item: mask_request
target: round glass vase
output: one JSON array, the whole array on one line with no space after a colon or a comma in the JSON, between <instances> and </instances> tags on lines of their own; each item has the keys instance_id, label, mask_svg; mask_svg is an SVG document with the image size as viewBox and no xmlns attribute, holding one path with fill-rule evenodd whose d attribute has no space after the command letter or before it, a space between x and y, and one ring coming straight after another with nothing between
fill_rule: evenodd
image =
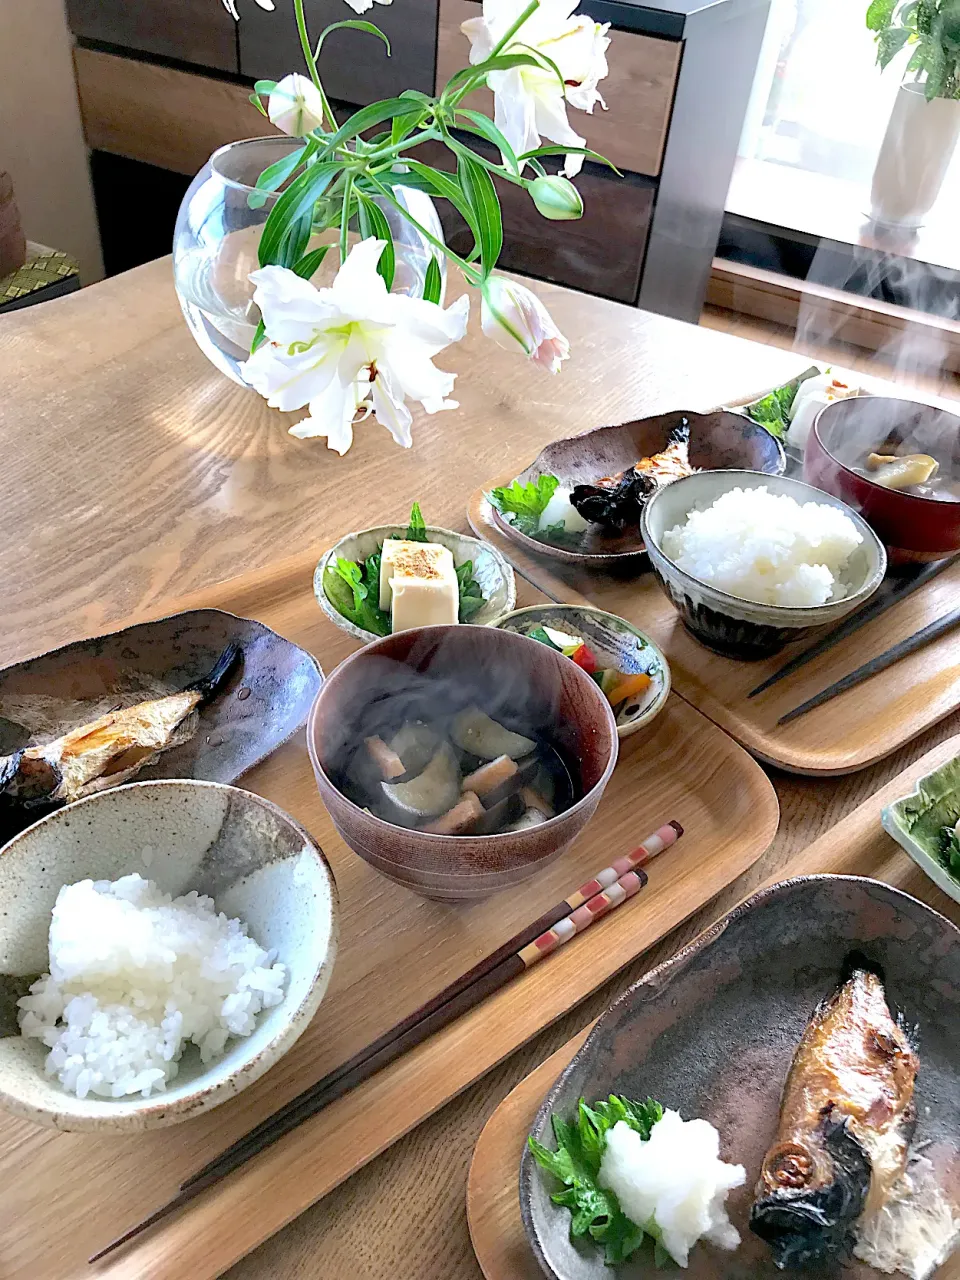
<instances>
[{"instance_id":1,"label":"round glass vase","mask_svg":"<svg viewBox=\"0 0 960 1280\"><path fill-rule=\"evenodd\" d=\"M246 385L238 367L247 358L260 316L253 299L254 287L248 276L259 267L258 250L261 231L280 193L257 194L250 205L259 173L303 144L301 140L280 135L239 141L218 149L195 177L182 200L174 232L173 259L175 287L188 327L203 352L220 371L240 385ZM422 296L427 266L432 255L438 257L445 287L445 259L390 202L376 198L394 237L396 268L392 291L416 297ZM396 186L394 193L413 218L440 242L443 238L442 226L431 198L424 192ZM311 237L308 250L335 238L329 230ZM326 261L316 275L328 283L333 273ZM327 262L337 260L334 248Z\"/></svg>"}]
</instances>

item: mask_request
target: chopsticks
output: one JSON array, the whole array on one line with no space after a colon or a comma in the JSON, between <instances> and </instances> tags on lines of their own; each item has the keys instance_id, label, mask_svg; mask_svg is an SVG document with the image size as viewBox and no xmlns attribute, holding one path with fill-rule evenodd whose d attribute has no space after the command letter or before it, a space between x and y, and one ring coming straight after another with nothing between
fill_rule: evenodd
<instances>
[{"instance_id":1,"label":"chopsticks","mask_svg":"<svg viewBox=\"0 0 960 1280\"><path fill-rule=\"evenodd\" d=\"M619 858L436 995L431 1000L268 1117L182 1183L176 1196L88 1259L93 1264L175 1212L334 1101L468 1011L639 892L648 881L644 866L679 840L684 828L673 820L658 829L632 852Z\"/></svg>"},{"instance_id":2,"label":"chopsticks","mask_svg":"<svg viewBox=\"0 0 960 1280\"><path fill-rule=\"evenodd\" d=\"M831 631L804 651L794 656L774 673L750 691L747 697L752 698L830 649L838 643L909 596L957 562L960 557L959 553L926 565L911 577L895 584L883 594L875 597L841 622Z\"/></svg>"},{"instance_id":3,"label":"chopsticks","mask_svg":"<svg viewBox=\"0 0 960 1280\"><path fill-rule=\"evenodd\" d=\"M777 721L778 726L789 723L810 711L860 684L931 642L960 624L960 609L956 609L910 636L829 686L782 716Z\"/></svg>"}]
</instances>

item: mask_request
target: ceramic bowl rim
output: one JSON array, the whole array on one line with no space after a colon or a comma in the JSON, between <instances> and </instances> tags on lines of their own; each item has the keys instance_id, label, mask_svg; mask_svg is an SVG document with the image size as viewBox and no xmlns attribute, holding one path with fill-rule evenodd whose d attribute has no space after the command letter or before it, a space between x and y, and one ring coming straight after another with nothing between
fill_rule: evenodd
<instances>
[{"instance_id":1,"label":"ceramic bowl rim","mask_svg":"<svg viewBox=\"0 0 960 1280\"><path fill-rule=\"evenodd\" d=\"M664 708L672 688L672 677L670 665L660 646L647 634L619 615L589 604L582 605L559 601L541 605L525 606L505 613L488 625L496 629L506 629L505 624L513 619L546 610L576 610L582 613L589 613L605 619L611 619L624 626L652 650L660 662L662 674L658 693L642 713L621 725L617 722L617 730L619 738L625 738L651 722Z\"/></svg>"},{"instance_id":2,"label":"ceramic bowl rim","mask_svg":"<svg viewBox=\"0 0 960 1280\"><path fill-rule=\"evenodd\" d=\"M664 989L672 971L682 969L683 965L717 940L730 925L767 901L807 884L853 883L880 889L898 899L905 899L929 912L946 931L955 933L960 943L960 927L921 900L896 887L868 876L816 872L794 876L762 886L721 916L690 942L649 970L623 990L607 1007L590 1027L584 1041L547 1090L527 1131L527 1137L541 1131L555 1104L555 1100L568 1078L578 1067L588 1048L622 1004L632 997L634 992L644 987ZM526 1239L545 1275L563 1280L543 1254L525 1185L532 1158L525 1138L518 1173L520 1210Z\"/></svg>"},{"instance_id":3,"label":"ceramic bowl rim","mask_svg":"<svg viewBox=\"0 0 960 1280\"><path fill-rule=\"evenodd\" d=\"M584 565L624 564L639 559L648 554L648 548L639 525L637 531L640 545L632 549L614 552L602 552L576 551L532 537L507 520L491 500L490 491L484 488L484 499L489 506L496 526L509 538L531 551L562 561ZM718 415L736 416L746 420L754 428L764 429L742 409L720 406L705 410L669 410L659 414L647 414L639 418L631 418L619 423L606 423L548 442L531 462L511 479L511 483L536 465L546 452L556 445L563 444L659 418L670 417L701 419ZM768 433L777 450L777 469L772 472L761 472L757 474L781 476L785 473L787 461L783 443Z\"/></svg>"},{"instance_id":4,"label":"ceramic bowl rim","mask_svg":"<svg viewBox=\"0 0 960 1280\"><path fill-rule=\"evenodd\" d=\"M391 530L405 530L407 526L395 524L384 524L346 533L322 555L314 570L313 579L313 592L319 606L335 625L358 638L370 637L365 643L370 643L387 638L363 629L340 613L329 599L323 586L324 573L329 563L348 539L380 534L388 537ZM437 533L482 547L490 553L500 572L504 584L509 609L513 609L516 603L516 581L513 567L503 553L490 542L473 534L466 534L440 526L425 525L426 534Z\"/></svg>"},{"instance_id":5,"label":"ceramic bowl rim","mask_svg":"<svg viewBox=\"0 0 960 1280\"><path fill-rule=\"evenodd\" d=\"M335 785L319 760L315 744L315 728L321 697L339 672L369 655L373 646L367 646L352 653L335 668L315 698L308 716L306 731L308 753L315 772L349 808L386 832L399 831L425 839L430 843L454 840L466 850L505 836L515 839L523 836L523 832L499 832L482 835L442 835L399 826L364 810ZM586 807L596 793L605 790L618 761L619 736L612 710L597 684L578 668L577 680L585 681L602 702L612 740L609 758L603 772L591 788L574 804L530 830L543 833L566 821ZM442 871L445 878L474 879L478 873L474 871ZM552 652L528 637L517 635L518 640ZM448 629L442 626L410 629L419 633ZM481 625L474 628L479 632L498 629ZM394 636L378 637L378 641L392 640ZM501 632L507 636L517 633ZM460 627L474 624L455 624Z\"/></svg>"},{"instance_id":6,"label":"ceramic bowl rim","mask_svg":"<svg viewBox=\"0 0 960 1280\"><path fill-rule=\"evenodd\" d=\"M889 802L881 811L881 825L887 833L908 855L916 866L947 896L960 904L960 882L952 877L945 867L938 863L910 832L906 831L898 820L896 812L905 801L921 796L921 787L957 758L951 757L941 765L917 779L911 791Z\"/></svg>"},{"instance_id":7,"label":"ceramic bowl rim","mask_svg":"<svg viewBox=\"0 0 960 1280\"><path fill-rule=\"evenodd\" d=\"M669 566L672 573L685 584L713 597L721 604L729 603L744 609L764 612L784 626L808 626L826 610L843 606L849 610L864 602L880 586L887 569L886 549L876 533L862 516L840 499L804 481L784 475L775 478L808 491L815 499L817 495L830 499L829 505L842 509L850 518L866 542L872 543L878 552L877 567L853 593L841 599L830 600L818 605L791 605L769 604L734 595L696 577L679 567L676 563L649 534L647 526L648 512L663 494L701 476L715 474L733 478L746 476L770 479L768 473L724 469L713 472L700 471L674 481L653 494L643 508L641 524L647 546ZM789 616L805 618L802 622L791 624ZM716 493L714 501L730 488ZM761 485L749 485L755 489Z\"/></svg>"},{"instance_id":8,"label":"ceramic bowl rim","mask_svg":"<svg viewBox=\"0 0 960 1280\"><path fill-rule=\"evenodd\" d=\"M901 490L893 490L879 484L868 476L862 475L840 460L826 444L819 432L820 422L826 412L836 405L859 400L882 400L920 409L927 408L949 415L956 422L958 442L960 439L960 415L951 410L924 402L888 395L867 394L834 401L823 406L818 412L812 425L812 431L825 455L847 478L864 483L879 496L883 494L888 500L904 502L915 509L916 515L922 511L931 512L946 505L940 500L907 493Z\"/></svg>"},{"instance_id":9,"label":"ceramic bowl rim","mask_svg":"<svg viewBox=\"0 0 960 1280\"><path fill-rule=\"evenodd\" d=\"M324 999L339 949L340 905L335 875L321 847L302 824L271 800L233 784L189 778L167 778L131 782L92 794L44 816L14 836L0 850L0 858L5 858L41 827L70 819L89 804L112 802L115 796L146 789L183 788L235 792L273 813L282 822L291 827L325 877L330 895L330 935L325 953L314 967L306 994L269 1041L251 1058L238 1064L235 1070L215 1083L208 1082L206 1070L191 1083L190 1092L172 1101L161 1091L146 1098L104 1099L108 1103L123 1103L124 1112L74 1116L69 1110L27 1104L7 1093L0 1078L0 1099L5 1110L45 1126L68 1132L129 1133L170 1126L210 1110L238 1095L279 1061L305 1031ZM73 1094L60 1090L66 1109L77 1100ZM207 1066L215 1069L221 1058Z\"/></svg>"}]
</instances>

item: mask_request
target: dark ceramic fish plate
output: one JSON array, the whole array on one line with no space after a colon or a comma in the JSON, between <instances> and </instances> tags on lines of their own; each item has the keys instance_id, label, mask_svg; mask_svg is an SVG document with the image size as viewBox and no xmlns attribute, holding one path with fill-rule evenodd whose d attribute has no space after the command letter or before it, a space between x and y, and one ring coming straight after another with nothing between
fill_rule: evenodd
<instances>
[{"instance_id":1,"label":"dark ceramic fish plate","mask_svg":"<svg viewBox=\"0 0 960 1280\"><path fill-rule=\"evenodd\" d=\"M310 707L323 682L321 667L311 655L257 622L214 609L188 611L103 636L76 642L0 671L0 756L25 746L45 743L118 707L180 691L206 675L229 643L239 644L243 655L221 692L201 710L199 728L190 740L165 752L136 775L138 780L180 777L231 784L288 739L304 724Z\"/></svg>"},{"instance_id":2,"label":"dark ceramic fish plate","mask_svg":"<svg viewBox=\"0 0 960 1280\"><path fill-rule=\"evenodd\" d=\"M823 875L788 880L755 894L690 945L628 989L601 1019L546 1098L531 1131L536 1138L553 1148L550 1114L571 1118L581 1095L591 1102L614 1092L639 1100L651 1095L689 1119L701 1115L719 1128L722 1159L746 1166L746 1185L731 1192L726 1205L743 1243L731 1254L701 1242L690 1254L690 1280L772 1280L780 1276L766 1245L746 1228L752 1193L766 1149L775 1138L781 1089L799 1040L817 1004L837 987L845 957L857 950L882 966L889 1006L919 1031L920 1068L916 1089L919 1118L913 1148L929 1142L924 1151L956 1204L960 1186L960 930L920 902L884 884L864 878ZM629 1280L659 1276L646 1244L630 1262L611 1274L598 1247L573 1245L569 1238L570 1212L551 1203L550 1193L558 1188L526 1151L519 1170L521 1211L528 1239L545 1274L555 1280L598 1280L615 1274ZM846 1266L824 1265L802 1274L863 1280L878 1274L857 1261Z\"/></svg>"},{"instance_id":3,"label":"dark ceramic fish plate","mask_svg":"<svg viewBox=\"0 0 960 1280\"><path fill-rule=\"evenodd\" d=\"M653 455L666 447L672 430L686 417L690 425L690 465L701 470L746 469L781 475L785 467L784 451L778 441L765 429L739 412L722 410L704 414L678 411L617 425L597 428L581 435L556 441L545 447L532 464L516 478L525 484L544 474L554 474L565 489L625 470L642 457ZM565 547L531 538L515 528L493 508L495 519L505 535L529 551L570 563L585 565L623 564L644 553L644 545L637 526L615 535L593 527L582 535L579 544Z\"/></svg>"}]
</instances>

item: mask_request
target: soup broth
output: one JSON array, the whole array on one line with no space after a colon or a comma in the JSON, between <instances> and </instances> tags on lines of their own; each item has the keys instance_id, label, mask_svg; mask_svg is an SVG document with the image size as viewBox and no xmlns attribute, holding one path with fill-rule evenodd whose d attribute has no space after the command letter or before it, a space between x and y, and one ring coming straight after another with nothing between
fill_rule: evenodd
<instances>
[{"instance_id":1,"label":"soup broth","mask_svg":"<svg viewBox=\"0 0 960 1280\"><path fill-rule=\"evenodd\" d=\"M571 807L584 794L579 775L551 735L521 719L498 712L496 720L473 702L438 714L435 699L402 694L373 701L361 716L356 737L334 777L335 785L356 804L388 822L434 834L451 835L489 835L536 826Z\"/></svg>"}]
</instances>

